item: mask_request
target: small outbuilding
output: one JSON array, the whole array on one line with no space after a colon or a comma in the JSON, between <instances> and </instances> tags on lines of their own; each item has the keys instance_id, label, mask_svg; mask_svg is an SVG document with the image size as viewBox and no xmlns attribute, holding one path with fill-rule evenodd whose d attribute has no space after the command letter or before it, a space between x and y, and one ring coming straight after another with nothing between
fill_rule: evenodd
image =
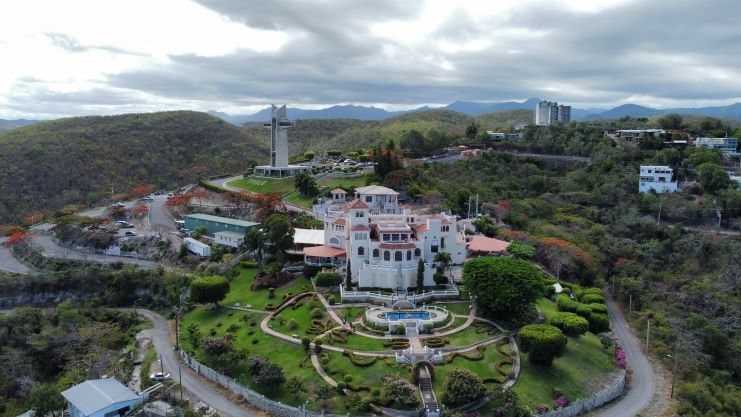
<instances>
[{"instance_id":1,"label":"small outbuilding","mask_svg":"<svg viewBox=\"0 0 741 417\"><path fill-rule=\"evenodd\" d=\"M205 257L210 256L211 252L211 248L209 245L192 238L184 238L184 244L186 244L189 251L195 253L201 257Z\"/></svg>"},{"instance_id":2,"label":"small outbuilding","mask_svg":"<svg viewBox=\"0 0 741 417\"><path fill-rule=\"evenodd\" d=\"M104 378L102 379L89 380L65 390L60 394L68 401L68 410L70 417L118 417L124 415L147 398L146 394L138 395L114 378Z\"/></svg>"},{"instance_id":3,"label":"small outbuilding","mask_svg":"<svg viewBox=\"0 0 741 417\"><path fill-rule=\"evenodd\" d=\"M498 254L503 254L511 243L505 241L480 235L475 235L468 244L468 252L475 255Z\"/></svg>"}]
</instances>

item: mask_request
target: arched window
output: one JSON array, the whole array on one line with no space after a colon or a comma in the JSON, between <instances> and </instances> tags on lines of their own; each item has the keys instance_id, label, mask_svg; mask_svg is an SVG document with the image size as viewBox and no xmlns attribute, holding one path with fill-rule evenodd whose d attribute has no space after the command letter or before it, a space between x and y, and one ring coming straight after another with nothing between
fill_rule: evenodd
<instances>
[{"instance_id":1,"label":"arched window","mask_svg":"<svg viewBox=\"0 0 741 417\"><path fill-rule=\"evenodd\" d=\"M373 252L372 253L374 258L378 258L380 256L380 252L379 249L373 249Z\"/></svg>"},{"instance_id":2,"label":"arched window","mask_svg":"<svg viewBox=\"0 0 741 417\"><path fill-rule=\"evenodd\" d=\"M415 248L414 252L414 256L416 257L420 257L421 255L421 250L419 248Z\"/></svg>"},{"instance_id":3,"label":"arched window","mask_svg":"<svg viewBox=\"0 0 741 417\"><path fill-rule=\"evenodd\" d=\"M396 262L402 261L403 259L403 255L401 251L395 251L394 257Z\"/></svg>"},{"instance_id":4,"label":"arched window","mask_svg":"<svg viewBox=\"0 0 741 417\"><path fill-rule=\"evenodd\" d=\"M412 259L412 251L410 250L409 249L406 253L406 260L408 261Z\"/></svg>"},{"instance_id":5,"label":"arched window","mask_svg":"<svg viewBox=\"0 0 741 417\"><path fill-rule=\"evenodd\" d=\"M384 261L390 261L390 253L387 249L384 253L383 257Z\"/></svg>"},{"instance_id":6,"label":"arched window","mask_svg":"<svg viewBox=\"0 0 741 417\"><path fill-rule=\"evenodd\" d=\"M332 237L330 240L330 245L337 246L341 245L340 244L340 240L335 237Z\"/></svg>"},{"instance_id":7,"label":"arched window","mask_svg":"<svg viewBox=\"0 0 741 417\"><path fill-rule=\"evenodd\" d=\"M363 256L364 254L364 247L360 246L362 247L358 247L357 252L358 256Z\"/></svg>"}]
</instances>

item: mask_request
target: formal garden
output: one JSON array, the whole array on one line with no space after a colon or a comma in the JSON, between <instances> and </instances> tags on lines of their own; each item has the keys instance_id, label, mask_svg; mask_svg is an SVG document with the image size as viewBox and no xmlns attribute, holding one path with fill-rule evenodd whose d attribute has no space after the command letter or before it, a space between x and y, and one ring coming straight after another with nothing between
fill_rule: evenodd
<instances>
[{"instance_id":1,"label":"formal garden","mask_svg":"<svg viewBox=\"0 0 741 417\"><path fill-rule=\"evenodd\" d=\"M603 332L610 330L601 290L563 283L563 293L556 294L554 284L529 262L511 258L478 258L465 263L463 285L472 299L446 300L430 303L430 311L445 312L444 320L409 334L401 326L382 327L367 320L366 311L374 305L343 306L337 291L313 285L326 277L313 279L277 272L270 264L261 276L254 262L241 262L229 276L200 278L193 282L188 310L181 321L181 347L204 364L238 381L242 385L284 404L337 414L368 415L380 407L411 411L431 404L419 393L429 372L429 388L434 394L433 404L445 410L476 402L480 415L496 415L508 406L513 415L527 415L555 408L599 390L621 371L614 341ZM412 317L404 312L395 317ZM320 271L319 276L336 273Z\"/></svg>"}]
</instances>

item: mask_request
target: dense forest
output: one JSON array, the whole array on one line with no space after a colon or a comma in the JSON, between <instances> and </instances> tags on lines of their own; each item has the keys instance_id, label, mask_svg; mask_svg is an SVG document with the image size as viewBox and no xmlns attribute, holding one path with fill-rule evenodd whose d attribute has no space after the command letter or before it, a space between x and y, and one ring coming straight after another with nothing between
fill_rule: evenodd
<instances>
[{"instance_id":1,"label":"dense forest","mask_svg":"<svg viewBox=\"0 0 741 417\"><path fill-rule=\"evenodd\" d=\"M647 320L651 320L650 351L671 370L672 360L668 355L678 358L676 393L680 399L678 413L683 416L738 416L741 409L741 336L739 326L741 319L741 236L715 232L706 226L716 224L720 212L723 226L739 229L741 225L741 194L720 167L734 161L723 160L720 153L696 148L684 150L662 149L649 141L639 146L618 146L602 137L602 127L589 123L572 123L566 126L532 129L526 132L530 140L522 147L552 153L575 152L590 158L590 162L569 162L517 157L509 154L493 152L478 158L454 164L421 164L407 169L406 175L387 175L386 183L406 188L415 199L436 210L450 210L465 216L474 195L483 203L477 209L486 216L474 222L482 232L512 241L534 246L534 259L563 280L607 288L624 306L641 339L646 340ZM638 194L638 164L656 162L679 167L688 188L674 195ZM706 168L722 175L708 179L701 174ZM391 184L404 177L404 184Z\"/></svg>"},{"instance_id":2,"label":"dense forest","mask_svg":"<svg viewBox=\"0 0 741 417\"><path fill-rule=\"evenodd\" d=\"M157 187L170 188L194 182L199 178L220 173L242 172L247 166L267 158L267 136L260 139L249 136L239 128L203 113L180 111L174 112L69 118L36 124L0 134L0 164L3 168L3 174L0 178L0 223L17 221L32 210L54 210L69 204L96 204L111 196L111 190L124 192L142 184L152 184Z\"/></svg>"},{"instance_id":3,"label":"dense forest","mask_svg":"<svg viewBox=\"0 0 741 417\"><path fill-rule=\"evenodd\" d=\"M95 205L107 200L112 192L126 191L143 184L152 184L156 187L171 189L211 175L242 173L248 166L266 162L269 148L269 134L260 123L238 127L203 113L184 111L70 118L39 123L0 134L0 163L4 168L0 181L0 224L19 222L28 212L55 210L69 204ZM397 140L409 131L438 132L454 137L464 134L466 127L472 124L507 126L531 118L532 111L514 111L473 117L450 111L433 110L410 113L384 121L334 120L298 120L289 132L290 154L295 155L310 150L320 152L332 149L347 151L369 148L392 139Z\"/></svg>"}]
</instances>

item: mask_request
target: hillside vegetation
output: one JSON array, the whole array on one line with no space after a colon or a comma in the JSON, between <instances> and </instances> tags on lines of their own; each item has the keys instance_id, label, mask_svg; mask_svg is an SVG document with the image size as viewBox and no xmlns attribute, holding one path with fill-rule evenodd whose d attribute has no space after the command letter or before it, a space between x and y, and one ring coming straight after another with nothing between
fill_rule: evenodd
<instances>
[{"instance_id":1,"label":"hillside vegetation","mask_svg":"<svg viewBox=\"0 0 741 417\"><path fill-rule=\"evenodd\" d=\"M159 188L171 188L196 181L199 177L221 173L241 172L249 164L267 159L267 134L260 137L250 135L240 128L203 113L184 111L71 118L40 123L0 134L0 164L3 168L3 174L0 178L0 223L15 222L32 210L54 210L69 204L96 204L110 197L112 187L115 192L125 191L142 184L152 184Z\"/></svg>"}]
</instances>

